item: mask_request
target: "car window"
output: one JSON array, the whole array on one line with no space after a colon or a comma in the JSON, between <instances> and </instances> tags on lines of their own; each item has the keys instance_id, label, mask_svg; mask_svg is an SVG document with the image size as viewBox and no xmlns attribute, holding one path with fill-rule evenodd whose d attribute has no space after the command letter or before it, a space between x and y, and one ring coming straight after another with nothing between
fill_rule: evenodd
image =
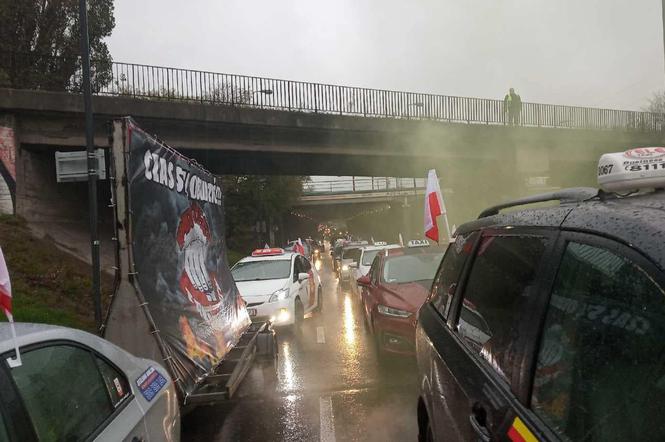
<instances>
[{"instance_id":1,"label":"car window","mask_svg":"<svg viewBox=\"0 0 665 442\"><path fill-rule=\"evenodd\" d=\"M350 249L344 249L342 258L345 260L351 260L354 262L358 262L360 258L361 250L362 249L357 248L354 248Z\"/></svg>"},{"instance_id":2,"label":"car window","mask_svg":"<svg viewBox=\"0 0 665 442\"><path fill-rule=\"evenodd\" d=\"M293 280L294 282L298 280L298 276L301 271L300 261L299 260L297 256L293 259L292 269L293 267Z\"/></svg>"},{"instance_id":3,"label":"car window","mask_svg":"<svg viewBox=\"0 0 665 442\"><path fill-rule=\"evenodd\" d=\"M302 262L301 263L303 268L303 272L307 273L308 272L311 270L311 265L309 260L305 258L301 257Z\"/></svg>"},{"instance_id":4,"label":"car window","mask_svg":"<svg viewBox=\"0 0 665 442\"><path fill-rule=\"evenodd\" d=\"M454 243L447 248L444 258L432 289L432 296L431 300L433 304L443 317L447 318L448 313L457 284L462 270L467 258L472 252L473 245L478 235L477 231L464 236L459 234Z\"/></svg>"},{"instance_id":5,"label":"car window","mask_svg":"<svg viewBox=\"0 0 665 442\"><path fill-rule=\"evenodd\" d=\"M510 379L521 317L520 312L529 296L533 293L536 269L546 247L546 238L534 236L487 236L482 238L466 286L457 329L466 344L488 362L505 381Z\"/></svg>"},{"instance_id":6,"label":"car window","mask_svg":"<svg viewBox=\"0 0 665 442\"><path fill-rule=\"evenodd\" d=\"M383 280L389 284L400 284L418 281L427 281L431 284L443 256L443 252L438 253L427 253L406 255L390 257L386 258L383 269Z\"/></svg>"},{"instance_id":7,"label":"car window","mask_svg":"<svg viewBox=\"0 0 665 442\"><path fill-rule=\"evenodd\" d=\"M246 261L238 262L231 271L234 281L238 282L247 281L269 280L274 279L284 279L289 277L289 272L291 267L290 260L286 259L280 259L278 260Z\"/></svg>"},{"instance_id":8,"label":"car window","mask_svg":"<svg viewBox=\"0 0 665 442\"><path fill-rule=\"evenodd\" d=\"M93 433L113 412L114 408L107 392L107 388L95 362L95 356L89 351L78 347L65 345L55 345L28 351L22 355L23 363L20 367L11 369L11 373L40 441L83 440Z\"/></svg>"},{"instance_id":9,"label":"car window","mask_svg":"<svg viewBox=\"0 0 665 442\"><path fill-rule=\"evenodd\" d=\"M370 269L369 274L371 282L373 285L377 285L378 283L379 270L381 258L380 256L375 256Z\"/></svg>"},{"instance_id":10,"label":"car window","mask_svg":"<svg viewBox=\"0 0 665 442\"><path fill-rule=\"evenodd\" d=\"M665 292L644 269L629 259L602 248L572 242L567 245L555 282L541 340L532 398L532 407L552 429L566 438L611 441L642 440L665 440L665 422L661 417L665 404Z\"/></svg>"},{"instance_id":11,"label":"car window","mask_svg":"<svg viewBox=\"0 0 665 442\"><path fill-rule=\"evenodd\" d=\"M365 250L362 255L362 260L361 264L364 266L368 266L371 265L374 259L379 252L381 250Z\"/></svg>"},{"instance_id":12,"label":"car window","mask_svg":"<svg viewBox=\"0 0 665 442\"><path fill-rule=\"evenodd\" d=\"M129 397L131 392L128 382L124 375L114 367L96 355L95 360L105 385L108 396L114 408L117 408L123 401L125 399Z\"/></svg>"}]
</instances>

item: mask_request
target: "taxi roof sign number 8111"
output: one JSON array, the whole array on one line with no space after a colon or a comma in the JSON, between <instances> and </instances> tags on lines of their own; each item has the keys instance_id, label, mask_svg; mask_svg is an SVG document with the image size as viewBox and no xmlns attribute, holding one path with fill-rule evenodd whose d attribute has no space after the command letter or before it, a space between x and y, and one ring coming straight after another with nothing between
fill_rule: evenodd
<instances>
[{"instance_id":1,"label":"taxi roof sign number 8111","mask_svg":"<svg viewBox=\"0 0 665 442\"><path fill-rule=\"evenodd\" d=\"M603 154L598 162L598 184L603 190L611 192L636 190L646 188L665 188L665 147L640 147L623 152Z\"/></svg>"},{"instance_id":2,"label":"taxi roof sign number 8111","mask_svg":"<svg viewBox=\"0 0 665 442\"><path fill-rule=\"evenodd\" d=\"M262 249L257 249L252 252L251 256L255 257L266 256L274 256L281 255L285 254L285 253L284 249L280 248L266 248Z\"/></svg>"}]
</instances>

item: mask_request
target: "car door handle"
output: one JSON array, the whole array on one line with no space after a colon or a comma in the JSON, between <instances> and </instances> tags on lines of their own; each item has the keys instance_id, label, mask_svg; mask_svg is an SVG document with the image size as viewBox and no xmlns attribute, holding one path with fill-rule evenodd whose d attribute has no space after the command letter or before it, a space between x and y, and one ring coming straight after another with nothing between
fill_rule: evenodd
<instances>
[{"instance_id":1,"label":"car door handle","mask_svg":"<svg viewBox=\"0 0 665 442\"><path fill-rule=\"evenodd\" d=\"M490 442L490 434L487 428L478 421L477 417L475 412L469 415L469 420L472 427L478 436L479 440L486 442Z\"/></svg>"}]
</instances>

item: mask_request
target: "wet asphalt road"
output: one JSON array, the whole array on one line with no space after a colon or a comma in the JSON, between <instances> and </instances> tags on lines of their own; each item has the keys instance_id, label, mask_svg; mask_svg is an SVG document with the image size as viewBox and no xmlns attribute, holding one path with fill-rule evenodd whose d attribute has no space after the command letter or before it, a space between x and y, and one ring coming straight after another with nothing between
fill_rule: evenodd
<instances>
[{"instance_id":1,"label":"wet asphalt road","mask_svg":"<svg viewBox=\"0 0 665 442\"><path fill-rule=\"evenodd\" d=\"M234 399L223 405L200 407L183 418L182 441L412 441L417 439L416 407L417 393L416 367L413 360L400 358L379 363L371 336L364 326L356 293L339 289L338 284L330 269L330 258L326 256L320 271L324 290L323 311L306 318L299 333L277 329L279 352L276 377L270 375L270 369L255 367L250 371Z\"/></svg>"}]
</instances>

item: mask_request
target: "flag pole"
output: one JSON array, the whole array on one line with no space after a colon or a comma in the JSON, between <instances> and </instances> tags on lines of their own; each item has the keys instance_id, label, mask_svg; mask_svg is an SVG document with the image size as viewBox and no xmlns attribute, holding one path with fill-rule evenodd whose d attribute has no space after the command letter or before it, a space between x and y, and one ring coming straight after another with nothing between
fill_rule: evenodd
<instances>
[{"instance_id":1,"label":"flag pole","mask_svg":"<svg viewBox=\"0 0 665 442\"><path fill-rule=\"evenodd\" d=\"M452 241L452 236L447 215L447 211L443 213L447 234L448 242L451 243Z\"/></svg>"},{"instance_id":2,"label":"flag pole","mask_svg":"<svg viewBox=\"0 0 665 442\"><path fill-rule=\"evenodd\" d=\"M6 311L5 312L8 316L9 321L16 354L15 358L7 358L7 362L10 368L15 368L21 366L22 362L16 332L12 314Z\"/></svg>"}]
</instances>

